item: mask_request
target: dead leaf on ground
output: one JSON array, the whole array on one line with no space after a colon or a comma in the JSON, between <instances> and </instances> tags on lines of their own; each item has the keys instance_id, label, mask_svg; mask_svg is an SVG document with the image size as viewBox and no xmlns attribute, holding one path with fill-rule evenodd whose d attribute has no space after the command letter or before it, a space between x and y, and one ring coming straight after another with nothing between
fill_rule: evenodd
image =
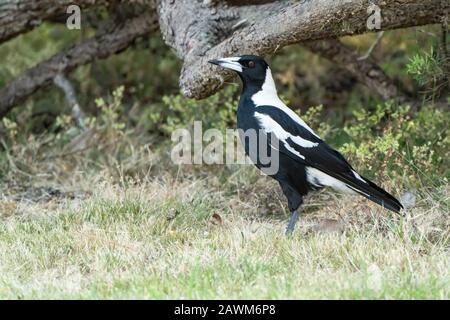
<instances>
[{"instance_id":1,"label":"dead leaf on ground","mask_svg":"<svg viewBox=\"0 0 450 320\"><path fill-rule=\"evenodd\" d=\"M223 221L220 215L216 213L215 212L212 216L211 223L215 225L222 225L223 223Z\"/></svg>"}]
</instances>

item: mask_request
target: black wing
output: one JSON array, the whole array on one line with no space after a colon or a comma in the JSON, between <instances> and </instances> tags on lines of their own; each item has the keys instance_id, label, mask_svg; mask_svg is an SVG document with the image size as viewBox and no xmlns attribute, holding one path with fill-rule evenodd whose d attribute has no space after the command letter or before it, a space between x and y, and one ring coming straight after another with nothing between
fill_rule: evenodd
<instances>
[{"instance_id":1,"label":"black wing","mask_svg":"<svg viewBox=\"0 0 450 320\"><path fill-rule=\"evenodd\" d=\"M299 119L295 118L279 108L271 106L258 106L255 111L260 114L268 116L280 126L285 132L289 133L289 137L284 140L279 140L279 150L291 158L304 164L307 166L312 167L344 183L351 189L371 200L393 211L398 212L402 207L398 200L384 190L367 179L360 176L340 153L330 147ZM271 132L274 128L266 128Z\"/></svg>"}]
</instances>

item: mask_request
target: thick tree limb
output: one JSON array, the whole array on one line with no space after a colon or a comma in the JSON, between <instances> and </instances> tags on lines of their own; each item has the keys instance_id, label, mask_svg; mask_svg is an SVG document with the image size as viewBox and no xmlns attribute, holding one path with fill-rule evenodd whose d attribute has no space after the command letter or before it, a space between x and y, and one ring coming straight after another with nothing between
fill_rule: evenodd
<instances>
[{"instance_id":1,"label":"thick tree limb","mask_svg":"<svg viewBox=\"0 0 450 320\"><path fill-rule=\"evenodd\" d=\"M158 22L154 11L148 11L135 18L127 20L118 24L112 24L99 33L95 36L85 41L59 53L47 60L30 69L4 87L0 89L0 118L2 118L13 106L22 101L37 90L50 84L57 75L61 73L67 73L79 66L87 64L96 59L102 59L119 52L125 49L133 43L135 39L157 29L158 27Z\"/></svg>"},{"instance_id":2,"label":"thick tree limb","mask_svg":"<svg viewBox=\"0 0 450 320\"><path fill-rule=\"evenodd\" d=\"M373 60L369 57L363 60L357 58L360 56L355 51L341 43L338 39L329 39L328 40L310 41L303 43L303 46L344 68L354 75L359 81L365 84L373 91L385 100L392 99L402 102L409 100L408 96L398 88L395 84Z\"/></svg>"},{"instance_id":3,"label":"thick tree limb","mask_svg":"<svg viewBox=\"0 0 450 320\"><path fill-rule=\"evenodd\" d=\"M207 97L217 91L232 74L208 64L207 61L214 58L239 54L250 53L262 55L274 52L281 47L307 40L317 40L346 35L359 34L370 31L366 27L368 0L317 0L285 5L272 14L262 19L256 20L206 51L195 48L197 44L204 48L208 48L214 45L207 41L206 44L193 42L191 47L186 50L183 57L185 61L180 79L180 86L182 91L186 96L199 99ZM439 22L449 11L450 3L446 0L399 0L395 1L378 1L382 16L381 29L386 30L435 23ZM169 35L173 25L164 20L164 15L167 10L160 10L162 27ZM183 55L183 51L174 46L178 53ZM162 1L163 5L170 6L170 1L166 3ZM172 36L177 37L177 33L173 32ZM173 41L167 42L173 46Z\"/></svg>"},{"instance_id":4,"label":"thick tree limb","mask_svg":"<svg viewBox=\"0 0 450 320\"><path fill-rule=\"evenodd\" d=\"M179 0L129 0L122 3L141 3L149 8L148 12L119 24L113 24L93 37L60 53L32 68L0 90L0 118L14 106L37 90L50 84L57 74L69 72L78 66L89 63L98 58L104 58L127 48L136 38L157 28L159 22L164 39L185 62L180 79L180 86L184 94L190 97L203 98L218 90L231 73L218 69L207 64L208 59L245 53L264 54L272 53L284 46L304 41L318 40L346 35L368 32L366 25L368 5L373 2L377 3L381 10L382 18L381 29L386 30L439 22L449 11L450 3L446 0L399 0L395 1L339 0L274 1L264 0L205 0L201 1ZM0 42L31 29L43 20L50 19L65 13L67 6L72 1L58 0L3 0L0 4ZM368 70L365 76L360 75L371 87L384 82L384 87L376 90L383 96L391 96L396 94L391 82L386 81L381 70L376 70L371 66L342 60L353 70ZM76 3L83 8L103 4L115 4L122 0L80 0ZM322 47L322 52L347 52L328 43L329 47ZM155 2L159 18L155 13ZM123 12L117 8L117 13Z\"/></svg>"},{"instance_id":5,"label":"thick tree limb","mask_svg":"<svg viewBox=\"0 0 450 320\"><path fill-rule=\"evenodd\" d=\"M222 1L163 0L158 0L158 12L161 31L166 42L170 46L175 49L178 56L186 61L189 56L200 56L210 49L216 44L230 36L235 31L238 26L243 26L256 21L263 21L272 14L289 5L289 1L276 1L265 4L253 5L251 2L247 1L239 6L229 6L228 2Z\"/></svg>"}]
</instances>

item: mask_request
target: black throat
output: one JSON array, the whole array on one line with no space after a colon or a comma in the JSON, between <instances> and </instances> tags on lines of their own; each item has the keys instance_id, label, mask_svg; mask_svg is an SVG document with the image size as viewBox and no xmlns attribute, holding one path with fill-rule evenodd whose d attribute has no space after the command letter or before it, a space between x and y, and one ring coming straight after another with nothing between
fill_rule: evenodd
<instances>
[{"instance_id":1,"label":"black throat","mask_svg":"<svg viewBox=\"0 0 450 320\"><path fill-rule=\"evenodd\" d=\"M239 105L239 109L245 108L246 106L250 107L254 107L254 104L251 98L253 95L262 90L266 78L267 68L262 77L254 78L250 79L242 74L238 74L241 79L242 83L242 90Z\"/></svg>"}]
</instances>

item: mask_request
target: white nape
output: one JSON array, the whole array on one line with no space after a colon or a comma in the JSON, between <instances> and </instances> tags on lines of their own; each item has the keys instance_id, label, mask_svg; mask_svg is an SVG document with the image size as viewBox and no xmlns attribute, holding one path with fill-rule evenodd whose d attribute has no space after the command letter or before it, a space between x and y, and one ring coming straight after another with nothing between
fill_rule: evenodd
<instances>
[{"instance_id":1,"label":"white nape","mask_svg":"<svg viewBox=\"0 0 450 320\"><path fill-rule=\"evenodd\" d=\"M256 93L252 96L252 100L256 106L270 105L280 109L288 115L292 119L315 136L320 139L320 138L300 117L292 110L284 104L278 96L275 84L272 75L270 68L268 67L266 71L266 75L264 83L261 90Z\"/></svg>"}]
</instances>

